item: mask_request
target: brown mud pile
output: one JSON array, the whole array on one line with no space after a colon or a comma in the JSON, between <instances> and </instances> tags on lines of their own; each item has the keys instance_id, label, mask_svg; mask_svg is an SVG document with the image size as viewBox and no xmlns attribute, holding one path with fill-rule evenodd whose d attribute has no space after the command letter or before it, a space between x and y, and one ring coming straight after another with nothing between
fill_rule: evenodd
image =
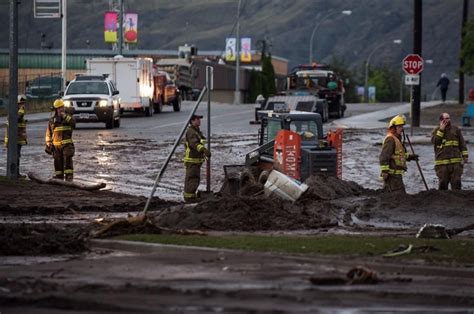
<instances>
[{"instance_id":1,"label":"brown mud pile","mask_svg":"<svg viewBox=\"0 0 474 314\"><path fill-rule=\"evenodd\" d=\"M418 193L413 195L397 193L382 193L364 199L346 208L347 212L352 212L359 219L370 222L381 223L398 224L402 226L415 226L419 227L426 223L438 224L442 224L449 228L455 228L474 223L474 190L446 191L431 190Z\"/></svg>"},{"instance_id":2,"label":"brown mud pile","mask_svg":"<svg viewBox=\"0 0 474 314\"><path fill-rule=\"evenodd\" d=\"M299 202L307 200L311 201L314 200L332 200L334 199L360 195L368 193L372 191L365 189L356 183L351 181L340 180L334 177L319 177L313 176L309 178L304 182L309 186L309 188L300 199Z\"/></svg>"},{"instance_id":3,"label":"brown mud pile","mask_svg":"<svg viewBox=\"0 0 474 314\"><path fill-rule=\"evenodd\" d=\"M0 215L25 215L29 214L38 215L45 215L81 212L135 212L140 211L144 208L146 201L146 197L140 197L108 191L87 191L74 188L45 184L41 184L31 181L20 181L15 182L9 181L0 181ZM175 202L165 201L155 197L150 204L150 211L159 210L176 204Z\"/></svg>"},{"instance_id":4,"label":"brown mud pile","mask_svg":"<svg viewBox=\"0 0 474 314\"><path fill-rule=\"evenodd\" d=\"M74 254L83 252L87 250L87 237L88 233L83 226L77 226L69 225L60 227L50 224L0 224L0 256L11 255L21 256L28 255Z\"/></svg>"},{"instance_id":5,"label":"brown mud pile","mask_svg":"<svg viewBox=\"0 0 474 314\"><path fill-rule=\"evenodd\" d=\"M181 208L162 213L158 220L160 226L171 228L193 229L227 231L254 231L299 230L319 229L333 227L338 225L337 218L339 210L335 211L329 200L360 195L367 190L353 182L342 181L335 178L323 178L311 177L306 182L309 186L308 191L295 203L282 200L275 195L268 198L261 196L253 197L247 196L258 194L260 185L253 185L245 190L245 196L236 197L224 196L201 202L193 208Z\"/></svg>"},{"instance_id":6,"label":"brown mud pile","mask_svg":"<svg viewBox=\"0 0 474 314\"><path fill-rule=\"evenodd\" d=\"M225 196L214 199L201 202L192 208L186 207L162 213L157 220L159 225L167 228L190 229L225 231L250 231L283 230L314 229L331 227L337 225L337 222L328 218L328 213L322 208L310 208L298 206L287 201L283 201L276 197L272 198L256 197L227 197Z\"/></svg>"},{"instance_id":7,"label":"brown mud pile","mask_svg":"<svg viewBox=\"0 0 474 314\"><path fill-rule=\"evenodd\" d=\"M365 189L356 183L329 177L325 178L312 177L305 182L309 185L308 191L295 203L282 200L275 195L268 198L261 196L253 197L245 196L237 197L223 196L201 202L194 207L184 207L165 210L155 219L160 226L171 228L229 231L266 231L289 230L308 230L334 227L338 226L347 228L356 227L358 231L369 230L373 231L373 228L419 228L426 223L442 224L449 228L461 227L474 222L474 191L441 191L433 190L412 195L397 193L385 193L380 190L371 190ZM252 187L252 193L259 193Z\"/></svg>"}]
</instances>

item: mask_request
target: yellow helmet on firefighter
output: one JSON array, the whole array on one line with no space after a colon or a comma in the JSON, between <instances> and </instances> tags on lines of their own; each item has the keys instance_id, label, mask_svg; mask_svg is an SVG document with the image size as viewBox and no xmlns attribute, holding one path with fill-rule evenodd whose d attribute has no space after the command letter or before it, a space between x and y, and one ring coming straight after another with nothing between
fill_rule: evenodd
<instances>
[{"instance_id":1,"label":"yellow helmet on firefighter","mask_svg":"<svg viewBox=\"0 0 474 314\"><path fill-rule=\"evenodd\" d=\"M59 108L64 107L64 103L62 99L56 99L53 104L53 106L55 109Z\"/></svg>"},{"instance_id":2,"label":"yellow helmet on firefighter","mask_svg":"<svg viewBox=\"0 0 474 314\"><path fill-rule=\"evenodd\" d=\"M26 97L25 95L21 95L21 94L17 96L17 103L22 103L26 102Z\"/></svg>"},{"instance_id":3,"label":"yellow helmet on firefighter","mask_svg":"<svg viewBox=\"0 0 474 314\"><path fill-rule=\"evenodd\" d=\"M398 115L391 119L388 126L389 128L397 126L402 126L406 124L406 121L405 116L401 115Z\"/></svg>"}]
</instances>

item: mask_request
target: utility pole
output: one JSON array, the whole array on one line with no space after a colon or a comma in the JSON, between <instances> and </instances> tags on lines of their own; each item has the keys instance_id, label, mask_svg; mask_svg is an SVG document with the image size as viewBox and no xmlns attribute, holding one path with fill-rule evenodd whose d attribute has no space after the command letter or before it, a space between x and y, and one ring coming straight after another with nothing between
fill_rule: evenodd
<instances>
[{"instance_id":1,"label":"utility pole","mask_svg":"<svg viewBox=\"0 0 474 314\"><path fill-rule=\"evenodd\" d=\"M8 140L7 163L7 177L10 179L17 179L18 167L18 157L17 134L17 124L18 108L17 104L18 88L18 0L10 0L9 35L9 96L8 119L9 126L8 129Z\"/></svg>"},{"instance_id":2,"label":"utility pole","mask_svg":"<svg viewBox=\"0 0 474 314\"><path fill-rule=\"evenodd\" d=\"M237 17L236 32L236 75L235 80L236 80L235 84L234 103L236 105L240 104L240 51L240 16L241 0L239 0L238 3Z\"/></svg>"},{"instance_id":3,"label":"utility pole","mask_svg":"<svg viewBox=\"0 0 474 314\"><path fill-rule=\"evenodd\" d=\"M413 53L422 56L422 0L414 0L414 34ZM412 89L413 91L413 97L411 105L412 119L412 127L420 127L420 118L421 108L420 104L421 100L421 72L420 75L420 85L413 85Z\"/></svg>"},{"instance_id":4,"label":"utility pole","mask_svg":"<svg viewBox=\"0 0 474 314\"><path fill-rule=\"evenodd\" d=\"M464 94L464 90L465 84L463 68L464 66L464 59L461 54L460 60L459 77L459 89L458 100L460 104L464 104L465 95ZM462 51L464 44L465 31L465 27L467 22L469 9L469 0L463 0L462 24L461 27L461 51Z\"/></svg>"},{"instance_id":5,"label":"utility pole","mask_svg":"<svg viewBox=\"0 0 474 314\"><path fill-rule=\"evenodd\" d=\"M118 39L119 50L118 54L121 55L122 55L123 43L123 0L119 0L119 28L118 26L119 34L119 41Z\"/></svg>"},{"instance_id":6,"label":"utility pole","mask_svg":"<svg viewBox=\"0 0 474 314\"><path fill-rule=\"evenodd\" d=\"M67 56L66 52L67 48L67 0L62 0L62 37L61 58L61 75L63 80L62 83L62 91L64 92L66 87L66 83L67 77L66 73L67 63Z\"/></svg>"}]
</instances>

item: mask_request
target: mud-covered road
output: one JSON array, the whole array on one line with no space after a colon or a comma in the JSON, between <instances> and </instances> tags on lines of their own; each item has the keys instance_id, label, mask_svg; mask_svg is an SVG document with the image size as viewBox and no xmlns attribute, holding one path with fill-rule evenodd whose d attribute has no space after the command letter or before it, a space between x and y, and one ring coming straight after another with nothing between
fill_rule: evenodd
<instances>
[{"instance_id":1,"label":"mud-covered road","mask_svg":"<svg viewBox=\"0 0 474 314\"><path fill-rule=\"evenodd\" d=\"M474 275L471 265L434 266L414 261L399 266L378 258L345 260L335 257L303 257L218 250L187 250L172 248L124 245L119 248L108 242L90 242L91 235L106 221L142 211L156 175L179 131L190 107L188 102L181 113L167 113L149 118L134 116L123 118L121 129L105 130L102 125L81 125L73 132L76 148L75 165L76 179L88 182L106 181L108 190L92 192L25 181L0 183L0 239L3 244L0 250L0 312L12 313L94 312L146 311L157 312L313 312L351 309L380 312L385 310L462 312L472 310ZM378 158L385 129L369 130L344 130L343 181L313 178L308 182L310 189L296 204L262 196L232 197L217 195L193 206L180 203L184 170L182 164L182 146L177 150L151 204L150 213L155 223L166 230L196 229L208 232L285 232L302 234L329 233L413 234L425 223L442 224L451 229L474 223L474 166L465 164L464 191L425 191L415 165L411 163L405 179L408 195L380 193L381 183L378 179ZM212 190L218 191L223 179L223 164L241 164L247 151L255 147L257 126L248 124L254 115L252 106L222 105L213 110L212 149ZM52 159L43 152L44 122L29 125L29 144L22 152L22 172L33 172L48 178L52 172ZM312 285L309 277L341 277L359 263L374 268L381 280L375 285ZM437 187L433 167L433 149L429 141L431 127L415 129L412 140L430 189ZM423 118L434 122L439 112L432 107ZM472 249L472 231L459 234L469 240L466 249ZM143 233L162 232L149 226L135 231ZM6 158L0 158L0 170L4 171ZM469 139L474 133L467 128L464 135Z\"/></svg>"}]
</instances>

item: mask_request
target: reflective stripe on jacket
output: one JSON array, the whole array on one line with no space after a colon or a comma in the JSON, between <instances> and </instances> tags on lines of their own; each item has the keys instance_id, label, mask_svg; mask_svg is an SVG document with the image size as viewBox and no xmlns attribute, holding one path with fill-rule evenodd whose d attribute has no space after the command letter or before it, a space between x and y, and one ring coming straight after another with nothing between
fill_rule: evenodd
<instances>
[{"instance_id":1,"label":"reflective stripe on jacket","mask_svg":"<svg viewBox=\"0 0 474 314\"><path fill-rule=\"evenodd\" d=\"M384 173L385 172L394 175L403 175L407 168L406 163L407 154L405 148L398 137L391 133L388 133L383 142L382 151L379 157L380 167L381 172Z\"/></svg>"},{"instance_id":2,"label":"reflective stripe on jacket","mask_svg":"<svg viewBox=\"0 0 474 314\"><path fill-rule=\"evenodd\" d=\"M198 164L202 164L204 161L204 157L205 143L206 143L204 135L201 132L199 128L193 126L189 126L186 133L185 138L185 154L183 159L184 163Z\"/></svg>"},{"instance_id":3,"label":"reflective stripe on jacket","mask_svg":"<svg viewBox=\"0 0 474 314\"><path fill-rule=\"evenodd\" d=\"M51 143L55 146L61 147L60 146L73 143L72 138L72 133L75 126L75 122L74 118L70 115L66 115L65 119L60 119L56 116L50 118L46 131L45 140L46 143Z\"/></svg>"},{"instance_id":4,"label":"reflective stripe on jacket","mask_svg":"<svg viewBox=\"0 0 474 314\"><path fill-rule=\"evenodd\" d=\"M440 130L439 127L435 128L432 133L431 141L434 146L435 158L435 166L440 165L445 165L457 163L461 163L463 161L463 157L468 157L468 152L466 144L461 132L459 128L455 126L449 126L451 127L446 127L444 131Z\"/></svg>"},{"instance_id":5,"label":"reflective stripe on jacket","mask_svg":"<svg viewBox=\"0 0 474 314\"><path fill-rule=\"evenodd\" d=\"M22 106L21 106L18 111L17 130L17 144L20 145L26 145L27 143L27 134L26 130L27 124L26 120L24 119L25 111L24 107ZM9 145L8 144L8 128L9 124L7 119L6 127L7 125L5 134L4 139L5 146Z\"/></svg>"}]
</instances>

